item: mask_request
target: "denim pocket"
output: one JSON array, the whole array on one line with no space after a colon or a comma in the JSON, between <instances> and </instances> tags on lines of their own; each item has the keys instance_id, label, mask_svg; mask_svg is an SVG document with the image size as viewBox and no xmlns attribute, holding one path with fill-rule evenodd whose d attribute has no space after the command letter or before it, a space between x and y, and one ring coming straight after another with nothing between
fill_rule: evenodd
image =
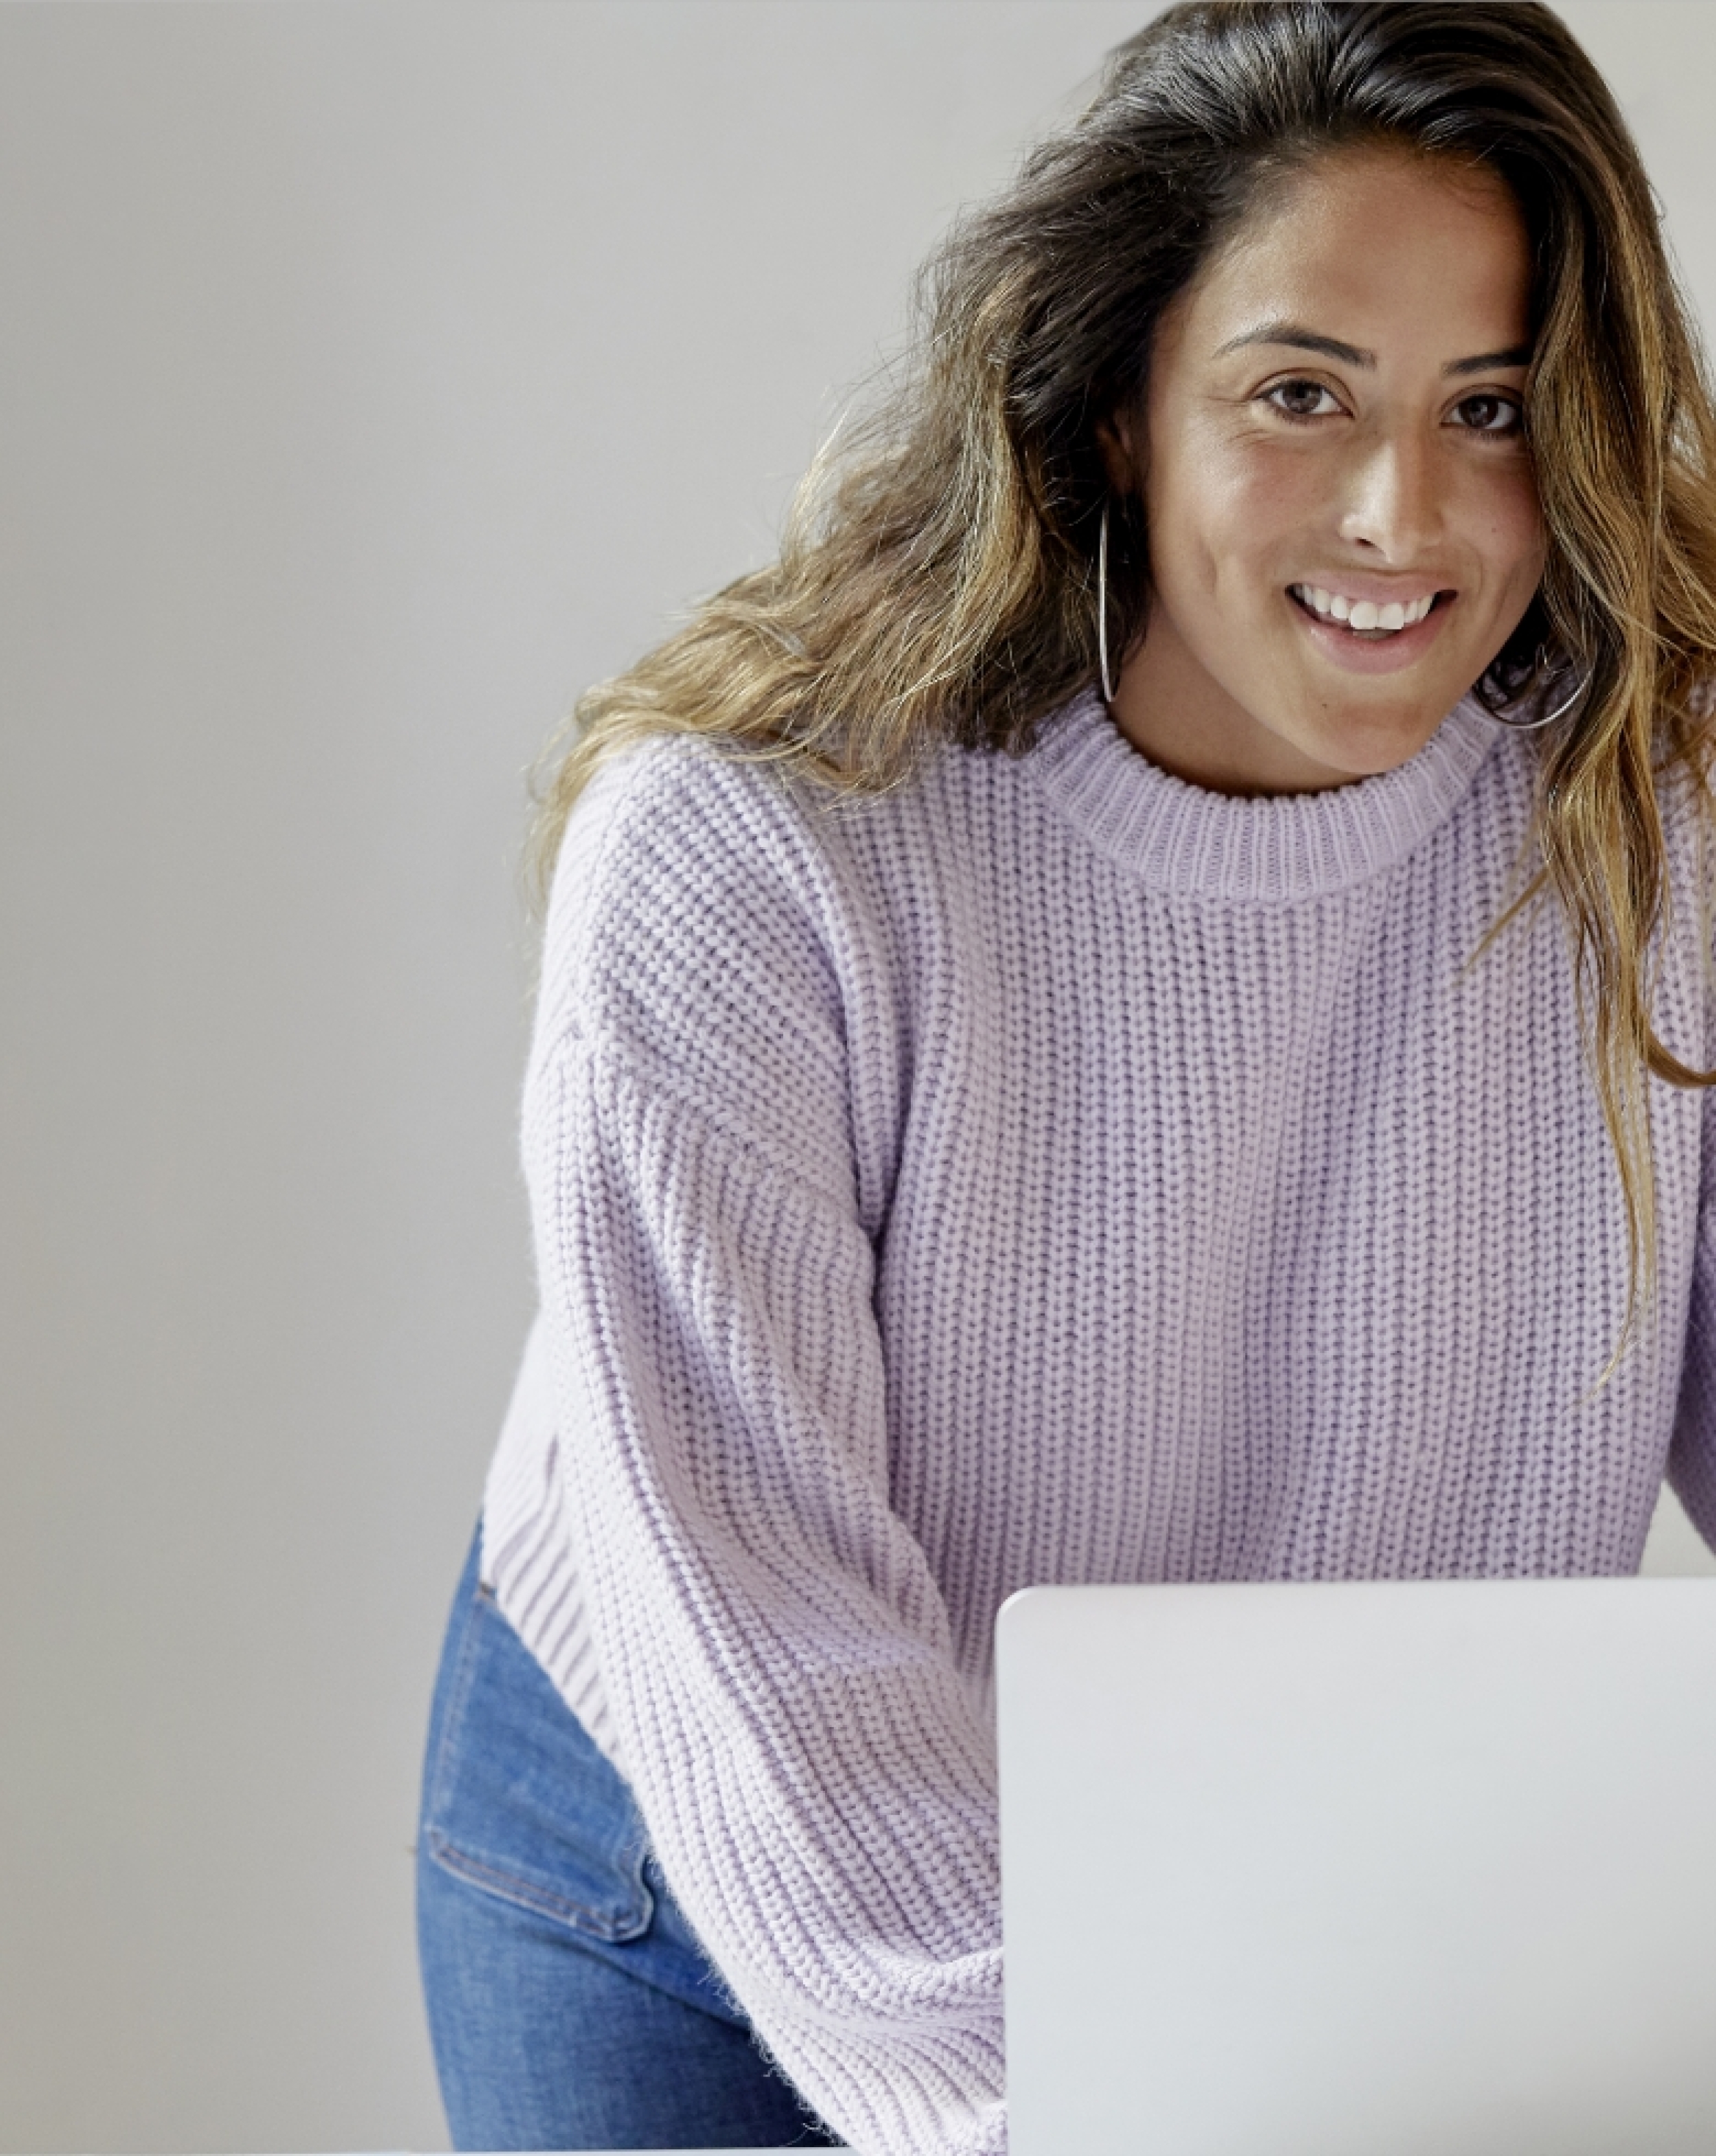
<instances>
[{"instance_id":1,"label":"denim pocket","mask_svg":"<svg viewBox=\"0 0 1716 2156\"><path fill-rule=\"evenodd\" d=\"M655 1903L643 1872L649 1849L643 1822L626 1784L588 1736L496 1605L491 1590L473 1583L447 1648L428 1766L422 1832L428 1854L445 1870L470 1884L588 1937L614 1943L640 1938L650 1928Z\"/></svg>"}]
</instances>

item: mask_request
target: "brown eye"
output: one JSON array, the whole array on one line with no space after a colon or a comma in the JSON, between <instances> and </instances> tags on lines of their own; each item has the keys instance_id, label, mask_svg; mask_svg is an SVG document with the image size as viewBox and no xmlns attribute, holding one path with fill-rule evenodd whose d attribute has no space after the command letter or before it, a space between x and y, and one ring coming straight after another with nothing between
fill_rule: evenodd
<instances>
[{"instance_id":1,"label":"brown eye","mask_svg":"<svg viewBox=\"0 0 1716 2156\"><path fill-rule=\"evenodd\" d=\"M1455 409L1458 424L1470 430L1493 435L1506 435L1518 433L1523 424L1523 413L1516 400L1499 394L1483 393L1463 400Z\"/></svg>"},{"instance_id":2,"label":"brown eye","mask_svg":"<svg viewBox=\"0 0 1716 2156\"><path fill-rule=\"evenodd\" d=\"M1308 379L1297 379L1276 383L1265 394L1265 399L1293 419L1319 418L1340 408L1337 400L1323 384Z\"/></svg>"}]
</instances>

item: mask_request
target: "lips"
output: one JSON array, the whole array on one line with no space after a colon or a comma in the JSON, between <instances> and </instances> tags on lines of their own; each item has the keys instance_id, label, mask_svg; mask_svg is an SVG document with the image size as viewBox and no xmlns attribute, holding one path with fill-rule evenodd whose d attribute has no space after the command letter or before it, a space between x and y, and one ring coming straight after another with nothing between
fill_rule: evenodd
<instances>
[{"instance_id":1,"label":"lips","mask_svg":"<svg viewBox=\"0 0 1716 2156\"><path fill-rule=\"evenodd\" d=\"M1461 594L1454 588L1390 585L1380 578L1366 580L1370 588L1344 592L1310 583L1292 584L1284 593L1302 632L1323 661L1348 676L1382 677L1404 673L1415 667L1448 634Z\"/></svg>"},{"instance_id":2,"label":"lips","mask_svg":"<svg viewBox=\"0 0 1716 2156\"><path fill-rule=\"evenodd\" d=\"M1426 619L1441 593L1434 588L1380 601L1302 583L1288 587L1290 594L1300 607L1322 622L1341 625L1351 634L1382 639L1395 635Z\"/></svg>"}]
</instances>

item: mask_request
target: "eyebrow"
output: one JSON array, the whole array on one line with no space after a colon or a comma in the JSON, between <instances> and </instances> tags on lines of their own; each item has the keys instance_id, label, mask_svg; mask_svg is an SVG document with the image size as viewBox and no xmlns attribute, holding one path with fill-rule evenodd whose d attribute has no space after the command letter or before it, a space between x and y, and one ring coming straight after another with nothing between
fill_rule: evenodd
<instances>
[{"instance_id":1,"label":"eyebrow","mask_svg":"<svg viewBox=\"0 0 1716 2156\"><path fill-rule=\"evenodd\" d=\"M1217 358L1250 346L1272 345L1312 352L1361 369L1374 369L1378 362L1375 353L1288 321L1272 320L1231 339L1218 349ZM1441 371L1445 377L1462 377L1498 368L1528 366L1532 355L1531 346L1523 344L1450 362Z\"/></svg>"},{"instance_id":2,"label":"eyebrow","mask_svg":"<svg viewBox=\"0 0 1716 2156\"><path fill-rule=\"evenodd\" d=\"M1518 346L1450 362L1443 367L1442 373L1447 377L1462 377L1501 368L1519 367L1529 366L1533 354L1529 343Z\"/></svg>"}]
</instances>

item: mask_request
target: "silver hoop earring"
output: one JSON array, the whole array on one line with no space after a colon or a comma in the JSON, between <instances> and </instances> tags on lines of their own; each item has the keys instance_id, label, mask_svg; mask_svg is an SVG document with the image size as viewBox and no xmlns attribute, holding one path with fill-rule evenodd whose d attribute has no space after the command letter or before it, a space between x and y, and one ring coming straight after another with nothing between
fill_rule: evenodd
<instances>
[{"instance_id":1,"label":"silver hoop earring","mask_svg":"<svg viewBox=\"0 0 1716 2156\"><path fill-rule=\"evenodd\" d=\"M1115 695L1109 669L1107 614L1107 591L1108 540L1108 504L1105 499L1102 507L1099 528L1097 595L1099 668L1104 701L1112 705Z\"/></svg>"},{"instance_id":2,"label":"silver hoop earring","mask_svg":"<svg viewBox=\"0 0 1716 2156\"><path fill-rule=\"evenodd\" d=\"M1588 668L1568 696L1546 714L1533 719L1510 719L1499 711L1492 710L1487 713L1498 724L1511 731L1532 731L1545 727L1562 717L1580 701L1589 690L1594 674L1594 668Z\"/></svg>"}]
</instances>

